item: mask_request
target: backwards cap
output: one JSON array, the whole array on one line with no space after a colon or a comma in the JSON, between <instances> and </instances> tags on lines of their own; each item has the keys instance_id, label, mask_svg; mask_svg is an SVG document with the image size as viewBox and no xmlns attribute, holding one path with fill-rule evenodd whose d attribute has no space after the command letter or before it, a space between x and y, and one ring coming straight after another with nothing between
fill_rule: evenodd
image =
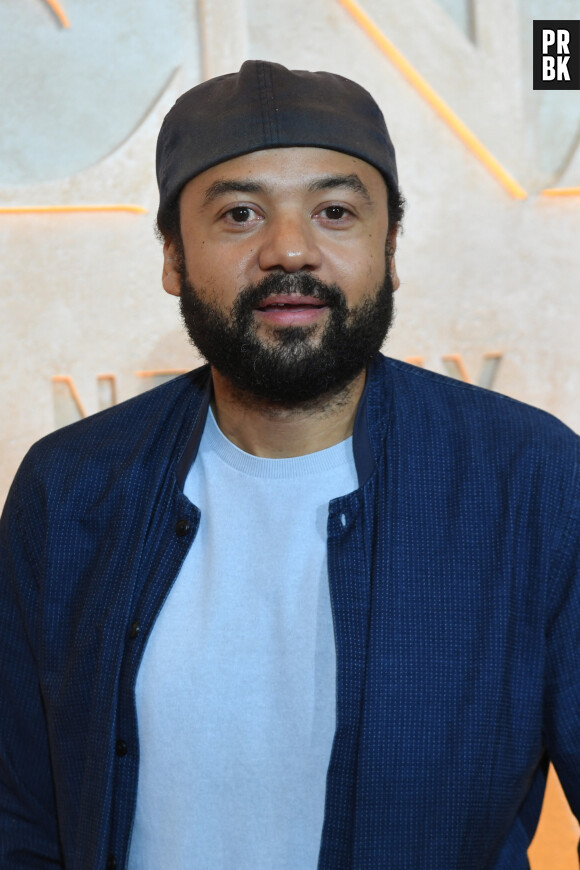
<instances>
[{"instance_id":1,"label":"backwards cap","mask_svg":"<svg viewBox=\"0 0 580 870\"><path fill-rule=\"evenodd\" d=\"M251 60L244 63L239 72L210 79L184 93L165 117L158 139L156 168L160 195L160 215L177 198L182 188L189 180L210 167L246 153L269 148L299 146L321 147L350 154L374 166L382 173L390 187L398 188L395 152L381 111L369 92L353 81L332 73L289 70L280 64Z\"/></svg>"}]
</instances>

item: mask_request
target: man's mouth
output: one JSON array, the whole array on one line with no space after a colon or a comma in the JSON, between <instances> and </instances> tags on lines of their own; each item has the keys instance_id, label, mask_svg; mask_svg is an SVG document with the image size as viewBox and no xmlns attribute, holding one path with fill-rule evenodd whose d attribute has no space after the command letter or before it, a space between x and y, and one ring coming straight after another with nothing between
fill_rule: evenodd
<instances>
[{"instance_id":1,"label":"man's mouth","mask_svg":"<svg viewBox=\"0 0 580 870\"><path fill-rule=\"evenodd\" d=\"M291 295L273 295L258 303L255 309L260 318L277 325L300 325L310 323L319 318L328 307L323 301L315 297L295 294Z\"/></svg>"}]
</instances>

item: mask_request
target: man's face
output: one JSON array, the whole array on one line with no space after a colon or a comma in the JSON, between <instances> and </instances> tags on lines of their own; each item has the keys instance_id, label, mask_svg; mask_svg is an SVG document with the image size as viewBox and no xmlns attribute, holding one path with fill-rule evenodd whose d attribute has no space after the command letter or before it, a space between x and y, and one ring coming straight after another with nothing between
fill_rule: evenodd
<instances>
[{"instance_id":1,"label":"man's face","mask_svg":"<svg viewBox=\"0 0 580 870\"><path fill-rule=\"evenodd\" d=\"M398 283L390 256L386 255L387 242L394 248L394 231L388 236L386 184L378 171L361 160L332 150L302 147L273 149L247 154L215 166L190 181L182 191L180 203L182 251L178 243L165 244L164 288L181 299L182 314L191 339L211 365L245 393L290 407L315 401L325 395L335 394L358 375L381 346L392 318L392 293Z\"/></svg>"}]
</instances>

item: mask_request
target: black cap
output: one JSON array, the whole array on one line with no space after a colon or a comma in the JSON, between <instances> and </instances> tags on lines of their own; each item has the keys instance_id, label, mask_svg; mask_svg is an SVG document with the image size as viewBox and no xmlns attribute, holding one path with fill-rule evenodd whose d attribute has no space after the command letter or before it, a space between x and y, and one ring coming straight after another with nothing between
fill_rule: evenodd
<instances>
[{"instance_id":1,"label":"black cap","mask_svg":"<svg viewBox=\"0 0 580 870\"><path fill-rule=\"evenodd\" d=\"M333 73L290 70L279 64L253 60L244 62L239 72L216 77L202 83L183 94L165 117L157 142L157 176L160 194L159 214L172 203L189 180L210 167L249 152L275 147L312 146L326 148L350 154L376 167L395 190L398 186L395 153L381 110L368 92L353 81Z\"/></svg>"}]
</instances>

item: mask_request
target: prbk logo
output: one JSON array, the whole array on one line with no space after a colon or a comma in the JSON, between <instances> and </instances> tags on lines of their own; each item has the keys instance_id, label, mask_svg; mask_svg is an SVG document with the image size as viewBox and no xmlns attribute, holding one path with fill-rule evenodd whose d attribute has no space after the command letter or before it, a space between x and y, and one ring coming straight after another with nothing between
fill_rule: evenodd
<instances>
[{"instance_id":1,"label":"prbk logo","mask_svg":"<svg viewBox=\"0 0 580 870\"><path fill-rule=\"evenodd\" d=\"M535 21L533 23L533 89L538 90L567 90L580 89L580 21Z\"/></svg>"}]
</instances>

